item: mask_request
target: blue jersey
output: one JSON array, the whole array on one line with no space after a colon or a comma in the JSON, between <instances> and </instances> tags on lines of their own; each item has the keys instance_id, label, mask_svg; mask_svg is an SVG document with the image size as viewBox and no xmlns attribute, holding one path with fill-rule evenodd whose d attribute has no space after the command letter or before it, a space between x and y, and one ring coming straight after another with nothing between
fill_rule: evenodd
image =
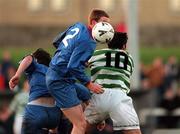
<instances>
[{"instance_id":1,"label":"blue jersey","mask_svg":"<svg viewBox=\"0 0 180 134\"><path fill-rule=\"evenodd\" d=\"M85 84L90 81L90 77L88 77L85 73L85 64L89 59L92 55L94 51L96 46L96 42L92 39L90 32L87 27L84 24L80 23L76 23L70 27L64 32L61 34L57 36L53 43L57 49L54 56L51 61L50 65L50 69L54 70L56 71L58 75L48 76L49 77L53 78L54 80L58 79L65 79L68 81L74 82L78 80L83 84Z\"/></svg>"},{"instance_id":2,"label":"blue jersey","mask_svg":"<svg viewBox=\"0 0 180 134\"><path fill-rule=\"evenodd\" d=\"M40 97L47 97L51 96L49 92L48 91L46 84L45 77L48 67L42 64L37 63L33 57L33 60L29 67L25 70L25 72L27 76L28 82L29 80L30 89L29 98L29 102L36 99Z\"/></svg>"}]
</instances>

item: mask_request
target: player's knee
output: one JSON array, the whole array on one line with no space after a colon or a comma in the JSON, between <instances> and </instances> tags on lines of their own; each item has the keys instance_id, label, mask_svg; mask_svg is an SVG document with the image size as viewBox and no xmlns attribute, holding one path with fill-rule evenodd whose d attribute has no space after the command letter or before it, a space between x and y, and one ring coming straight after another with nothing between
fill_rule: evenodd
<instances>
[{"instance_id":1,"label":"player's knee","mask_svg":"<svg viewBox=\"0 0 180 134\"><path fill-rule=\"evenodd\" d=\"M86 125L87 125L85 120L84 119L81 123L81 126L84 128L82 129L86 129Z\"/></svg>"}]
</instances>

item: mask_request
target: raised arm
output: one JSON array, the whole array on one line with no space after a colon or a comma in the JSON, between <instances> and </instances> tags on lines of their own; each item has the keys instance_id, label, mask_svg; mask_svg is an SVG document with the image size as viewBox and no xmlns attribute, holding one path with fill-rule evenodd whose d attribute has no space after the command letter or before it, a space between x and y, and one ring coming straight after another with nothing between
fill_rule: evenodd
<instances>
[{"instance_id":1,"label":"raised arm","mask_svg":"<svg viewBox=\"0 0 180 134\"><path fill-rule=\"evenodd\" d=\"M16 85L17 85L22 74L29 66L32 62L33 61L33 57L30 55L28 56L26 56L21 62L14 76L10 79L9 84L10 89L13 90Z\"/></svg>"}]
</instances>

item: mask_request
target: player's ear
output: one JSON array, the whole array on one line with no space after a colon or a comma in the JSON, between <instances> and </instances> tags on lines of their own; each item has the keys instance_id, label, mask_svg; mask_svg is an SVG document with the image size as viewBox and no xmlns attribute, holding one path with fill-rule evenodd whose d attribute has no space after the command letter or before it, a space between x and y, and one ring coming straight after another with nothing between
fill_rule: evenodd
<instances>
[{"instance_id":1,"label":"player's ear","mask_svg":"<svg viewBox=\"0 0 180 134\"><path fill-rule=\"evenodd\" d=\"M96 24L98 23L94 20L91 21L91 25L93 28L95 24Z\"/></svg>"},{"instance_id":2,"label":"player's ear","mask_svg":"<svg viewBox=\"0 0 180 134\"><path fill-rule=\"evenodd\" d=\"M126 50L126 44L123 45L123 50Z\"/></svg>"}]
</instances>

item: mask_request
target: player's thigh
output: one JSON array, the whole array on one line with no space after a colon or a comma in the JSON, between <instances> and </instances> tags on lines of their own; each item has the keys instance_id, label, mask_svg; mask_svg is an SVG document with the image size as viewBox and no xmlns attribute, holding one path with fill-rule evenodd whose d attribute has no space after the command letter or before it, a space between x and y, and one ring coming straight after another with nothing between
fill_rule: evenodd
<instances>
[{"instance_id":1,"label":"player's thigh","mask_svg":"<svg viewBox=\"0 0 180 134\"><path fill-rule=\"evenodd\" d=\"M64 114L72 123L76 125L76 124L85 123L86 123L85 120L85 116L84 116L82 107L79 103L79 105L72 107L71 108L61 109Z\"/></svg>"},{"instance_id":2,"label":"player's thigh","mask_svg":"<svg viewBox=\"0 0 180 134\"><path fill-rule=\"evenodd\" d=\"M114 130L122 130L126 129L124 130L135 129L139 129L139 120L133 105L132 100L130 97L127 96L125 97L121 100L117 106L114 106L113 110L110 112L110 116L113 122L113 126Z\"/></svg>"}]
</instances>

